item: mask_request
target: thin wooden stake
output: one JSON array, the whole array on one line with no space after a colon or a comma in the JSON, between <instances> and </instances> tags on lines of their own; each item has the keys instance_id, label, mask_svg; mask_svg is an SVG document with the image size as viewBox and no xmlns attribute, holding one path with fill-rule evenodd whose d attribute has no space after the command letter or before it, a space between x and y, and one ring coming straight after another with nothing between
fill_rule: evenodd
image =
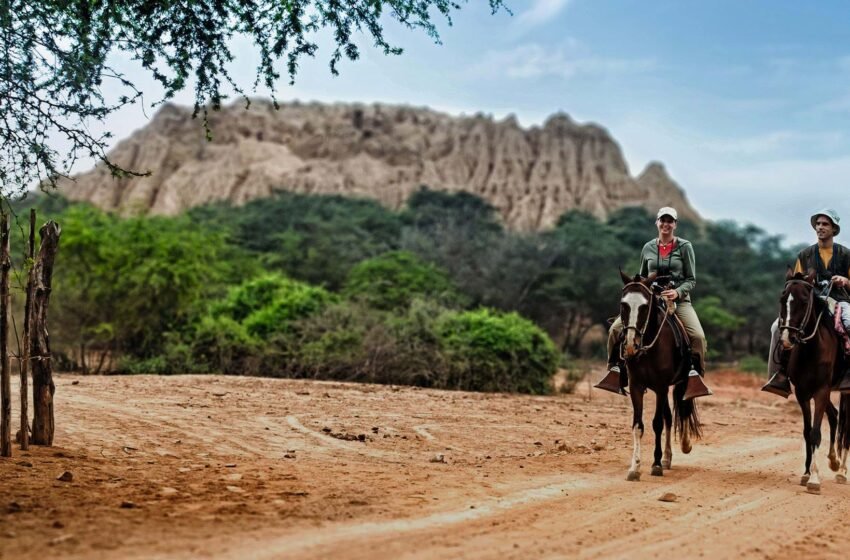
<instances>
[{"instance_id":1,"label":"thin wooden stake","mask_svg":"<svg viewBox=\"0 0 850 560\"><path fill-rule=\"evenodd\" d=\"M4 212L0 221L0 408L3 412L0 416L0 456L7 457L12 457L11 428L11 383L10 366L8 352L8 325L9 291L10 248L9 241L9 223L8 216Z\"/></svg>"},{"instance_id":2,"label":"thin wooden stake","mask_svg":"<svg viewBox=\"0 0 850 560\"><path fill-rule=\"evenodd\" d=\"M36 211L33 207L30 211L30 224L28 244L28 270L26 288L26 295L24 311L24 325L22 354L20 364L20 399L21 403L20 418L20 444L21 450L27 450L29 445L28 396L28 380L32 342L31 337L32 306L34 285L33 280L35 248L35 235Z\"/></svg>"},{"instance_id":3,"label":"thin wooden stake","mask_svg":"<svg viewBox=\"0 0 850 560\"><path fill-rule=\"evenodd\" d=\"M47 325L47 312L52 283L53 266L59 243L61 228L53 220L40 227L41 246L35 259L33 270L33 280L31 322L31 347L30 368L32 376L33 403L32 444L50 446L53 442L55 426L53 400L55 386L52 376L52 364Z\"/></svg>"}]
</instances>

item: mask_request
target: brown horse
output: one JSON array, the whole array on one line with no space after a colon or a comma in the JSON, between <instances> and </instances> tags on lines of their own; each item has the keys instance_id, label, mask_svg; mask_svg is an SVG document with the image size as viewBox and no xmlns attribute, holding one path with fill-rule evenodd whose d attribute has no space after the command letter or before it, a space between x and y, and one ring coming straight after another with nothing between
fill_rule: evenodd
<instances>
[{"instance_id":1,"label":"brown horse","mask_svg":"<svg viewBox=\"0 0 850 560\"><path fill-rule=\"evenodd\" d=\"M624 284L621 300L620 315L624 328L624 340L622 344L622 355L628 375L630 395L633 406L633 456L626 480L638 481L641 473L640 443L644 430L642 418L644 393L651 389L656 395L656 409L652 424L655 435L655 452L651 472L652 476L663 476L663 469L669 469L672 463L671 430L674 419L668 399L669 386L674 385L673 392L676 432L681 441L682 452L686 454L691 451L691 437L700 438L701 432L695 403L685 398L687 388L690 353L677 348L674 332L666 317L666 312L660 304L659 287L654 273L645 278L638 276L631 278L620 271ZM661 446L662 430L666 427L666 438L663 456Z\"/></svg>"},{"instance_id":2,"label":"brown horse","mask_svg":"<svg viewBox=\"0 0 850 560\"><path fill-rule=\"evenodd\" d=\"M816 454L821 442L821 425L825 413L830 427L830 447L828 455L830 468L834 471L839 470L836 480L841 483L846 483L847 459L847 450L850 445L850 431L847 424L850 419L850 397L841 395L841 419L830 398L833 379L841 366L843 350L838 336L829 319L825 303L815 295L815 274L812 270L806 275L795 273L789 268L780 301L779 326L780 336L779 343L786 354L787 363L786 371L794 386L794 393L802 412L804 425L803 434L805 446L805 470L800 482L812 493L820 493L821 481ZM842 449L842 460L840 465L836 458L835 444L837 427ZM814 400L814 416L810 405Z\"/></svg>"}]
</instances>

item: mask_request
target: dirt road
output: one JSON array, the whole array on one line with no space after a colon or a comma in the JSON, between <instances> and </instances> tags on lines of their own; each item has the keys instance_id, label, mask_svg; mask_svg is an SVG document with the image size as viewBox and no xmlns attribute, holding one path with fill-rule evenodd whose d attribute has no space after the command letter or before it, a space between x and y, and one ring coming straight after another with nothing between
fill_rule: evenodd
<instances>
[{"instance_id":1,"label":"dirt road","mask_svg":"<svg viewBox=\"0 0 850 560\"><path fill-rule=\"evenodd\" d=\"M574 395L543 397L473 394L363 385L216 376L57 377L57 446L16 452L12 459L0 459L0 558L530 558L657 558L660 552L681 557L839 557L839 545L850 528L850 487L838 485L822 457L823 494L810 496L798 483L802 465L799 411L794 404L757 392L758 378L725 372L710 379L717 395L700 401L706 436L688 456L674 450L673 468L662 477L650 477L652 435L644 436L644 478L637 483L624 480L631 451L628 400L583 388ZM55 480L64 470L74 474L71 483ZM676 494L675 503L657 500L666 492Z\"/></svg>"}]
</instances>

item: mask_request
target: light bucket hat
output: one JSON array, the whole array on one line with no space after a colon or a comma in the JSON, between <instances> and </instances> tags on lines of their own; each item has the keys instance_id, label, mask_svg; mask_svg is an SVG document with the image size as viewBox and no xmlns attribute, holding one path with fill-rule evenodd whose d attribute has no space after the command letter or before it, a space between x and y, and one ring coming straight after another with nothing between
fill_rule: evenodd
<instances>
[{"instance_id":1,"label":"light bucket hat","mask_svg":"<svg viewBox=\"0 0 850 560\"><path fill-rule=\"evenodd\" d=\"M816 226L816 220L818 216L823 215L830 219L833 224L835 231L834 235L838 235L840 231L840 225L839 227L840 218L835 210L831 208L824 208L813 214L810 219L810 222L814 230Z\"/></svg>"},{"instance_id":2,"label":"light bucket hat","mask_svg":"<svg viewBox=\"0 0 850 560\"><path fill-rule=\"evenodd\" d=\"M662 207L657 214L657 219L659 219L663 216L671 216L674 220L678 221L678 217L677 212L675 208L669 207Z\"/></svg>"}]
</instances>

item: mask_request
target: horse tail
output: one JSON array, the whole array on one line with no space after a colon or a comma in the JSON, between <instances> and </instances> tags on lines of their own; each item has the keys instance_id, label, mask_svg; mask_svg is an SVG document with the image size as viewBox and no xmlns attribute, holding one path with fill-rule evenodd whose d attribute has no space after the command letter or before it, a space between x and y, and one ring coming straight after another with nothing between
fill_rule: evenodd
<instances>
[{"instance_id":1,"label":"horse tail","mask_svg":"<svg viewBox=\"0 0 850 560\"><path fill-rule=\"evenodd\" d=\"M692 399L687 401L683 398L687 388L687 383L679 383L674 386L673 392L674 408L674 420L677 436L681 438L687 435L695 439L700 439L702 436L701 424L699 418L697 408L697 403Z\"/></svg>"},{"instance_id":2,"label":"horse tail","mask_svg":"<svg viewBox=\"0 0 850 560\"><path fill-rule=\"evenodd\" d=\"M840 399L837 438L838 449L846 449L850 448L850 395L841 394Z\"/></svg>"}]
</instances>

